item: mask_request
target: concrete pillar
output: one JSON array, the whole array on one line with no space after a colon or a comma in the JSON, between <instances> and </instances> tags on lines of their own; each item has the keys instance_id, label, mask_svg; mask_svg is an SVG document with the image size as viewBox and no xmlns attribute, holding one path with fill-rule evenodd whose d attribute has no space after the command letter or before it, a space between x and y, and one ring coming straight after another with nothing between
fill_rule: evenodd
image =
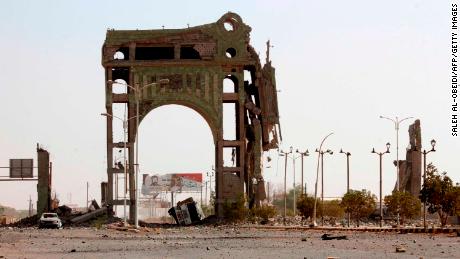
<instances>
[{"instance_id":1,"label":"concrete pillar","mask_svg":"<svg viewBox=\"0 0 460 259\"><path fill-rule=\"evenodd\" d=\"M38 171L38 175L37 192L38 196L37 201L37 215L40 216L43 212L47 212L50 208L51 190L50 186L49 161L49 152L39 147L37 147Z\"/></svg>"}]
</instances>

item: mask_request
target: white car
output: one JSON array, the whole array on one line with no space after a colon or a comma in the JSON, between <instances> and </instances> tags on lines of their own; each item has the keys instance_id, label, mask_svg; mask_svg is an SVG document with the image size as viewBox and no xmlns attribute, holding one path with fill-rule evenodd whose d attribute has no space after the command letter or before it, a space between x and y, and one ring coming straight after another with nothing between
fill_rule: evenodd
<instances>
[{"instance_id":1,"label":"white car","mask_svg":"<svg viewBox=\"0 0 460 259\"><path fill-rule=\"evenodd\" d=\"M62 228L62 223L57 214L58 213L43 213L39 220L39 228Z\"/></svg>"}]
</instances>

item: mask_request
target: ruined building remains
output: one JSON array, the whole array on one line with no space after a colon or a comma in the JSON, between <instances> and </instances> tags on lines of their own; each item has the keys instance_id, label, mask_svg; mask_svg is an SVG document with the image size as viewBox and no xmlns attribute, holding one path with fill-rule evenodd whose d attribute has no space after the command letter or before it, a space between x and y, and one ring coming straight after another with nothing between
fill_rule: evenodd
<instances>
[{"instance_id":1,"label":"ruined building remains","mask_svg":"<svg viewBox=\"0 0 460 259\"><path fill-rule=\"evenodd\" d=\"M420 192L421 188L422 168L421 162L422 162L421 152L422 148L421 141L421 135L420 120L417 119L413 124L409 126L409 145L406 150L406 160L399 160L399 177L400 181L399 190L403 190L410 193L416 197L419 197ZM396 160L394 163L396 167Z\"/></svg>"},{"instance_id":2,"label":"ruined building remains","mask_svg":"<svg viewBox=\"0 0 460 259\"><path fill-rule=\"evenodd\" d=\"M244 193L248 195L250 203L256 205L265 198L265 193L262 172L262 152L277 148L280 134L275 74L275 70L271 65L269 54L270 46L267 42L267 56L265 64L261 65L258 54L249 43L251 29L237 14L229 12L213 23L180 29L134 30L108 30L102 50L102 64L105 69L106 108L108 115L112 114L114 104L126 104L128 108L128 118L136 117L136 103L139 102L139 116L140 122L152 110L163 105L174 104L186 106L198 112L208 124L212 132L215 148L216 192L216 211L219 216L223 216L223 203L234 201ZM122 200L114 199L114 175L124 171L114 165L114 149L124 148L123 142L113 142L113 118L107 115L107 168L108 180L106 202L109 207L123 204ZM130 119L127 126L128 134L127 144L128 155L129 193L130 219L134 217L135 205L134 158L136 131L136 119ZM223 118L223 106L231 106L235 112L234 116L236 135L233 139L224 139ZM113 91L113 81L120 81L129 85L122 93ZM233 163L224 165L225 154L231 154ZM224 88L224 81L230 82L231 89ZM187 125L183 125L185 135L187 130ZM120 131L124 129L114 129Z\"/></svg>"}]
</instances>

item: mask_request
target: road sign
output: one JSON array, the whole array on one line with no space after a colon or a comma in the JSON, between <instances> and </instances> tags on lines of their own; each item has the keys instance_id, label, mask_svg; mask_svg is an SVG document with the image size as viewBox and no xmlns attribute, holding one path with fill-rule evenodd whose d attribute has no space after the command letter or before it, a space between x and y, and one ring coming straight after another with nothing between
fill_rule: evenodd
<instances>
[{"instance_id":1,"label":"road sign","mask_svg":"<svg viewBox=\"0 0 460 259\"><path fill-rule=\"evenodd\" d=\"M33 159L10 159L10 178L33 178Z\"/></svg>"}]
</instances>

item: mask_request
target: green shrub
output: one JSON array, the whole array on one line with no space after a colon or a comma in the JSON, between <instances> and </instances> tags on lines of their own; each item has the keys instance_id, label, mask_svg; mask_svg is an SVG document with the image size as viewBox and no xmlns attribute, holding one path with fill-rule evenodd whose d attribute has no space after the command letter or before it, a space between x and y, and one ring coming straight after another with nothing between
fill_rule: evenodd
<instances>
[{"instance_id":1,"label":"green shrub","mask_svg":"<svg viewBox=\"0 0 460 259\"><path fill-rule=\"evenodd\" d=\"M245 220L249 212L245 205L246 201L244 194L242 194L238 196L238 198L233 202L227 199L223 205L223 209L224 215L226 220L232 222L239 222Z\"/></svg>"},{"instance_id":2,"label":"green shrub","mask_svg":"<svg viewBox=\"0 0 460 259\"><path fill-rule=\"evenodd\" d=\"M274 206L266 205L264 204L263 206L257 207L251 209L250 216L252 218L259 218L266 221L270 218L273 218L277 213L277 211L275 207Z\"/></svg>"},{"instance_id":3,"label":"green shrub","mask_svg":"<svg viewBox=\"0 0 460 259\"><path fill-rule=\"evenodd\" d=\"M313 213L314 205L314 197L311 197L306 195L302 195L297 201L296 204L298 212L305 218L307 218L312 217ZM319 199L318 198L317 203L317 208L319 212L320 210L318 209L320 204Z\"/></svg>"}]
</instances>

